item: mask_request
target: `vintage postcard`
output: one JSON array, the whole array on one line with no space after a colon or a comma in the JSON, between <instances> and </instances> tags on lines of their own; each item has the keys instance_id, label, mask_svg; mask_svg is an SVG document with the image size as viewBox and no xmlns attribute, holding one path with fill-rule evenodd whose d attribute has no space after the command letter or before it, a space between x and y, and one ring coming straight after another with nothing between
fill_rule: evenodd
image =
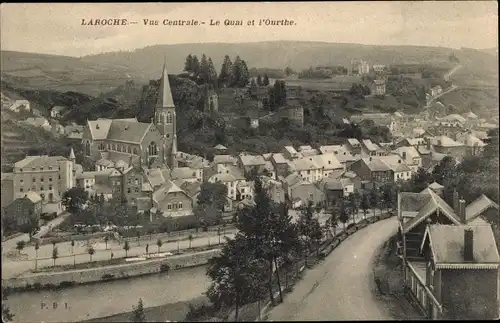
<instances>
[{"instance_id":1,"label":"vintage postcard","mask_svg":"<svg viewBox=\"0 0 500 323\"><path fill-rule=\"evenodd\" d=\"M3 322L89 322L419 320L499 320L500 293L498 10L497 1L352 1L348 2L136 3L4 3L0 4L2 316Z\"/></svg>"}]
</instances>

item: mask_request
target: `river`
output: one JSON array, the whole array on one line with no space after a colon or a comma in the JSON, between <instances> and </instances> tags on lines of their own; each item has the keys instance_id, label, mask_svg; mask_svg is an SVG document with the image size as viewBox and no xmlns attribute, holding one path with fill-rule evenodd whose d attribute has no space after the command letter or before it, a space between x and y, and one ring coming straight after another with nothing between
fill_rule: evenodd
<instances>
[{"instance_id":1,"label":"river","mask_svg":"<svg viewBox=\"0 0 500 323\"><path fill-rule=\"evenodd\" d=\"M173 271L168 274L159 274L128 279L79 286L51 291L33 291L10 294L6 302L14 315L14 322L72 322L107 316L123 312L131 311L133 306L137 305L138 299L142 298L145 307L150 307L190 300L199 296L208 289L211 281L206 274L206 266L196 267ZM57 309L54 309L53 303L57 303ZM42 310L43 302L46 306Z\"/></svg>"}]
</instances>

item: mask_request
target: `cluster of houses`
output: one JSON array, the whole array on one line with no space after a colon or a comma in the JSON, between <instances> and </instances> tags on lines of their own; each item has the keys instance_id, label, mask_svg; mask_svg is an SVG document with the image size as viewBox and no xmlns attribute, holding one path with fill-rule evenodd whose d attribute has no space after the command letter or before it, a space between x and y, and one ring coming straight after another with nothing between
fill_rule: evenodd
<instances>
[{"instance_id":1,"label":"cluster of houses","mask_svg":"<svg viewBox=\"0 0 500 323\"><path fill-rule=\"evenodd\" d=\"M92 171L83 170L81 165L76 164L74 151L68 157L56 156L29 156L15 163L13 173L2 174L2 207L4 215L12 216L22 222L26 216L38 213L64 212L61 203L62 194L71 187L81 187L91 196L102 196L106 199L119 198L136 207L138 212L153 211L167 217L176 217L192 214L203 182L224 184L227 188L226 212L230 212L253 203L253 183L251 178L256 174L261 176L271 198L278 203L284 201L286 196L291 200L293 207L298 207L310 200L316 203L328 203L336 196L345 196L357 190L369 189L378 184L408 180L420 167L429 171L446 156L451 156L459 160L469 154L478 154L486 144L467 127L453 139L444 134L434 135L426 130L406 136L396 136L397 140L385 143L375 143L368 139L360 140L350 137L343 144L317 147L305 146L295 147L287 146L281 151L257 155L242 153L236 156L226 154L226 147L219 145L215 148L219 153L210 161L202 157L178 151L176 133L176 110L172 97L167 71L164 65L159 95L151 122L140 122L136 119L105 119L89 120L84 127L73 125L64 128L65 133L82 143L84 148L83 155L96 166ZM368 114L352 117L348 122L359 123L366 119L385 126L395 134L402 132L405 125L429 119L397 113L391 114ZM453 126L482 125L481 120L469 114L459 123ZM57 119L65 109L56 107L51 110L51 118ZM448 118L437 120L444 123Z\"/></svg>"},{"instance_id":2,"label":"cluster of houses","mask_svg":"<svg viewBox=\"0 0 500 323\"><path fill-rule=\"evenodd\" d=\"M496 231L500 227L499 206L483 194L469 204L455 192L452 205L447 204L443 199L443 186L434 183L420 193L403 192L398 194L398 211L397 216L399 225L398 253L402 261L404 274L404 283L411 296L430 319L460 319L471 320L499 318L499 271L500 259L491 223L496 225Z\"/></svg>"}]
</instances>

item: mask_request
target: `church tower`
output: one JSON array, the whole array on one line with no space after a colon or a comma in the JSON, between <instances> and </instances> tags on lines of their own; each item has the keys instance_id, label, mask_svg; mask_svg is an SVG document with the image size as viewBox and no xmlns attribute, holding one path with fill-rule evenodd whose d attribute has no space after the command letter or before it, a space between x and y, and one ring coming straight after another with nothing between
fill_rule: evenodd
<instances>
[{"instance_id":1,"label":"church tower","mask_svg":"<svg viewBox=\"0 0 500 323\"><path fill-rule=\"evenodd\" d=\"M156 127L163 137L163 153L162 151L163 162L167 164L171 168L175 168L175 156L177 148L176 125L176 113L168 77L168 73L166 67L166 60L165 58L160 84L158 99L155 106L154 113L154 122Z\"/></svg>"}]
</instances>

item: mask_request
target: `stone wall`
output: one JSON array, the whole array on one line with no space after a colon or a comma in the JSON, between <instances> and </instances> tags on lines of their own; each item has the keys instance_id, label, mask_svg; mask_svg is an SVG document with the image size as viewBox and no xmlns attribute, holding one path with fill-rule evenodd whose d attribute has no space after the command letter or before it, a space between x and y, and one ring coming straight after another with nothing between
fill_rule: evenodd
<instances>
[{"instance_id":1,"label":"stone wall","mask_svg":"<svg viewBox=\"0 0 500 323\"><path fill-rule=\"evenodd\" d=\"M2 280L2 287L21 289L29 289L27 286L35 287L37 289L54 287L59 286L90 283L106 280L111 280L157 273L162 271L162 265L167 265L171 270L208 264L208 260L220 254L220 249L215 249L196 253L173 256L163 259L118 265L87 269L50 273L40 273L22 277Z\"/></svg>"}]
</instances>

